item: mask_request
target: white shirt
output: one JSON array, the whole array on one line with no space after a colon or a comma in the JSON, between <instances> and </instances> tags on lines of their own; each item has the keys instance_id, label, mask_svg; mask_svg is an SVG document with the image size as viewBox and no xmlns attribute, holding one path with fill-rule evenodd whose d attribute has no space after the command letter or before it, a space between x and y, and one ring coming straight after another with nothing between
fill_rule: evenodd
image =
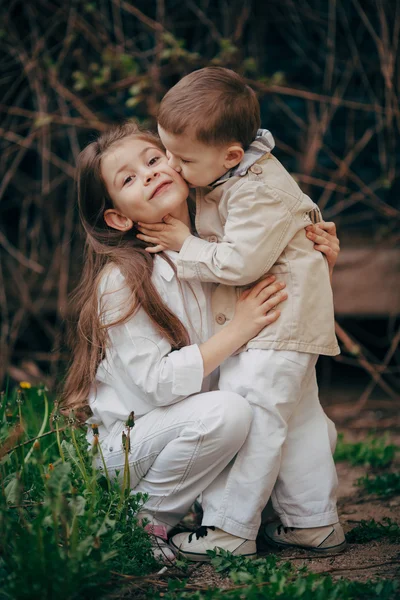
<instances>
[{"instance_id":1,"label":"white shirt","mask_svg":"<svg viewBox=\"0 0 400 600\"><path fill-rule=\"evenodd\" d=\"M137 418L155 408L175 403L190 395L210 388L210 378L203 379L203 362L198 344L205 342L213 334L212 329L210 304L212 284L202 284L196 281L189 282L179 281L172 267L161 256L155 255L152 280L164 302L184 324L190 336L191 345L172 352L171 345L161 335L142 308L125 323L108 328L108 343L105 357L100 364L89 395L89 402L93 415L88 422L100 425L104 435L108 433L117 421L125 421L132 410ZM115 321L127 308L131 299L131 293L118 267L110 265L103 276L99 288L99 308L104 323ZM177 253L168 250L167 255L175 262Z\"/></svg>"}]
</instances>

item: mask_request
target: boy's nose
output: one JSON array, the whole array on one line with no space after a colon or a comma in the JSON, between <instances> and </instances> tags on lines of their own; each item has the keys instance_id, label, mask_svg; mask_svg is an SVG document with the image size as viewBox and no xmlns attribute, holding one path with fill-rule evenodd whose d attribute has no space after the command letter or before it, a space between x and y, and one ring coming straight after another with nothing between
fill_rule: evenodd
<instances>
[{"instance_id":1,"label":"boy's nose","mask_svg":"<svg viewBox=\"0 0 400 600\"><path fill-rule=\"evenodd\" d=\"M181 168L180 163L175 156L168 152L167 154L169 166L179 173L181 172Z\"/></svg>"}]
</instances>

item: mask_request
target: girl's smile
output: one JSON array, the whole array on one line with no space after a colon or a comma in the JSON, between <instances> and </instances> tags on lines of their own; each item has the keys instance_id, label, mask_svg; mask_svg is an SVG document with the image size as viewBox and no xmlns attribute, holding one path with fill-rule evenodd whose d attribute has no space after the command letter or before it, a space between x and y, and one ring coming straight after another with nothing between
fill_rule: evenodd
<instances>
[{"instance_id":1,"label":"girl's smile","mask_svg":"<svg viewBox=\"0 0 400 600\"><path fill-rule=\"evenodd\" d=\"M169 189L173 182L171 181L163 181L165 182L161 182L155 189L150 197L150 200L156 196L161 194L167 190L168 189Z\"/></svg>"}]
</instances>

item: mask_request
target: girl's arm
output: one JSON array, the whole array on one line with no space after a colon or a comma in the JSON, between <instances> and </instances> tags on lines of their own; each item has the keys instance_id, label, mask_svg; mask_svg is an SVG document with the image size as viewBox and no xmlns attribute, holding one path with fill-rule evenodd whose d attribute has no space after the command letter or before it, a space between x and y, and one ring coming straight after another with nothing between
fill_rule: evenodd
<instances>
[{"instance_id":1,"label":"girl's arm","mask_svg":"<svg viewBox=\"0 0 400 600\"><path fill-rule=\"evenodd\" d=\"M315 250L319 251L325 255L327 259L331 281L334 267L336 263L340 250L340 242L337 236L336 227L335 223L322 221L316 224L306 227L306 234L309 239L313 241Z\"/></svg>"},{"instance_id":2,"label":"girl's arm","mask_svg":"<svg viewBox=\"0 0 400 600\"><path fill-rule=\"evenodd\" d=\"M287 293L283 290L285 284L278 282L272 283L275 278L271 275L248 290L243 292L236 305L234 317L224 328L199 347L203 360L204 376L208 375L218 367L221 363L254 337L265 327L276 320L279 316L279 311L271 309L287 298Z\"/></svg>"},{"instance_id":3,"label":"girl's arm","mask_svg":"<svg viewBox=\"0 0 400 600\"><path fill-rule=\"evenodd\" d=\"M244 344L270 323L274 322L279 316L279 311L270 311L286 298L286 293L276 293L283 289L284 285L279 283L271 283L275 278L269 278L260 282L242 295L238 302L234 317L223 329L202 344L193 344L174 351L169 342L160 334L143 309L139 309L134 316L123 324L108 328L109 348L101 369L101 379L111 384L117 378L122 378L127 389L131 390L132 400L139 396L142 401L155 407L173 404L190 395L201 391L203 379ZM128 300L122 279L107 296L111 316L113 321L117 315L114 308L126 306ZM128 396L123 402L129 405L130 400ZM135 407L126 406L129 411Z\"/></svg>"}]
</instances>

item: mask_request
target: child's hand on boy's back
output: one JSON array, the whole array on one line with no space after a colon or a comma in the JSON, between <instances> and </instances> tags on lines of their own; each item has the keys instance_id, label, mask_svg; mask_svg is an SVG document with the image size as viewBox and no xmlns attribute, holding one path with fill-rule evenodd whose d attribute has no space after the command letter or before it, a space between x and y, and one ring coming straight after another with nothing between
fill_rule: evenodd
<instances>
[{"instance_id":1,"label":"child's hand on boy's back","mask_svg":"<svg viewBox=\"0 0 400 600\"><path fill-rule=\"evenodd\" d=\"M151 224L139 222L138 229L141 233L136 236L146 242L154 244L155 245L145 249L150 253L155 253L167 250L173 250L179 252L182 247L184 242L191 234L190 229L181 221L169 215L165 215L162 223L157 223Z\"/></svg>"},{"instance_id":2,"label":"child's hand on boy's back","mask_svg":"<svg viewBox=\"0 0 400 600\"><path fill-rule=\"evenodd\" d=\"M306 227L306 234L309 239L314 242L314 248L322 253L326 256L331 276L340 251L340 242L337 236L335 223L322 221L316 224Z\"/></svg>"}]
</instances>

